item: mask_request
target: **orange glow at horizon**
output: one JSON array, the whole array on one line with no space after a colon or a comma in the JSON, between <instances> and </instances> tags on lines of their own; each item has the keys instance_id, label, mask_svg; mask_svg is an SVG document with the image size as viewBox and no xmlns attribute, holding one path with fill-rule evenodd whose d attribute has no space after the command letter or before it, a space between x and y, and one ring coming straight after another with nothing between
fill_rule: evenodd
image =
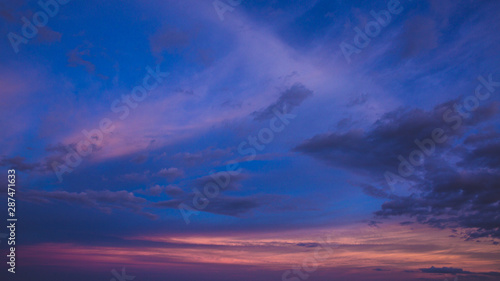
<instances>
[{"instance_id":1,"label":"orange glow at horizon","mask_svg":"<svg viewBox=\"0 0 500 281\"><path fill-rule=\"evenodd\" d=\"M410 228L394 224L377 228L365 226L360 229L360 226L331 229L318 229L313 232L299 231L283 233L227 234L204 236L157 236L129 237L130 243L157 242L162 246L156 247L131 246L127 247L107 246L102 247L57 243L35 245L24 248L27 261L39 265L59 265L76 266L80 265L100 267L112 264L148 268L173 267L188 266L194 264L210 264L254 266L270 270L285 270L301 264L306 258L315 257L315 250L326 259L317 262L321 268L393 268L401 270L416 270L433 266L440 267L459 267L469 271L480 272L500 271L499 260L491 257L500 256L500 247L485 242L477 243L450 236L451 232L418 225ZM43 258L49 254L53 258L49 260ZM330 252L323 247L332 247ZM323 246L313 244L322 242Z\"/></svg>"}]
</instances>

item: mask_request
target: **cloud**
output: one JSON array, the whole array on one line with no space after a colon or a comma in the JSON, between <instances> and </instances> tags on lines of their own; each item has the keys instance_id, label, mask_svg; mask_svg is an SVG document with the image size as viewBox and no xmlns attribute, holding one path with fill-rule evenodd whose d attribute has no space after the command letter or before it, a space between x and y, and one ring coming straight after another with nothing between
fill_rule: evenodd
<instances>
[{"instance_id":1,"label":"cloud","mask_svg":"<svg viewBox=\"0 0 500 281\"><path fill-rule=\"evenodd\" d=\"M365 104L367 102L368 98L368 94L367 93L363 93L353 98L351 98L347 104L348 107L351 107Z\"/></svg>"},{"instance_id":2,"label":"cloud","mask_svg":"<svg viewBox=\"0 0 500 281\"><path fill-rule=\"evenodd\" d=\"M30 171L37 170L43 167L43 165L39 163L28 163L26 162L26 158L18 156L14 157L8 158L4 158L0 159L0 166L4 167L8 167L10 169L15 169L21 171Z\"/></svg>"},{"instance_id":3,"label":"cloud","mask_svg":"<svg viewBox=\"0 0 500 281\"><path fill-rule=\"evenodd\" d=\"M120 179L128 181L142 182L146 182L149 181L150 176L150 172L148 171L146 171L142 173L138 173L136 172L130 173L120 176Z\"/></svg>"},{"instance_id":4,"label":"cloud","mask_svg":"<svg viewBox=\"0 0 500 281\"><path fill-rule=\"evenodd\" d=\"M172 185L168 185L163 188L163 191L168 195L174 197L176 197L180 195L184 194L184 191L180 188L176 186Z\"/></svg>"},{"instance_id":5,"label":"cloud","mask_svg":"<svg viewBox=\"0 0 500 281\"><path fill-rule=\"evenodd\" d=\"M190 41L190 34L188 33L172 27L168 28L165 28L155 33L150 39L150 43L152 51L156 54L160 54L163 50L167 50L171 51L177 48L185 47L189 45Z\"/></svg>"},{"instance_id":6,"label":"cloud","mask_svg":"<svg viewBox=\"0 0 500 281\"><path fill-rule=\"evenodd\" d=\"M181 198L173 199L154 203L153 206L158 207L170 208L177 209L181 203L186 204L192 208L199 211L222 215L238 217L243 215L259 207L271 204L275 201L277 196L269 195L256 195L243 197L225 196L220 195L214 198L208 199L208 203L205 208L198 208L194 207L193 202L194 200L198 200L203 203L202 199L195 199L195 194L193 193Z\"/></svg>"},{"instance_id":7,"label":"cloud","mask_svg":"<svg viewBox=\"0 0 500 281\"><path fill-rule=\"evenodd\" d=\"M295 147L293 151L304 153L310 155L323 161L330 165L341 168L359 170L369 170L378 173L384 170L392 168L397 165L397 156L402 153L406 153L414 149L415 145L413 141L417 138L421 139L428 136L433 128L442 127L444 122L438 117L436 112L428 112L417 109L411 110L400 109L386 114L375 123L370 130L354 129L344 133L339 133L335 132L322 134L317 135Z\"/></svg>"},{"instance_id":8,"label":"cloud","mask_svg":"<svg viewBox=\"0 0 500 281\"><path fill-rule=\"evenodd\" d=\"M466 271L460 268L446 267L442 267L440 268L432 266L429 268L425 268L419 269L424 273L446 274L466 274L472 277L483 277L481 280L484 280L484 276L493 276L497 277L500 276L500 272L474 272Z\"/></svg>"},{"instance_id":9,"label":"cloud","mask_svg":"<svg viewBox=\"0 0 500 281\"><path fill-rule=\"evenodd\" d=\"M47 27L45 27L39 29L39 35L37 38L39 41L44 42L50 43L55 42L60 42L62 37L62 34Z\"/></svg>"},{"instance_id":10,"label":"cloud","mask_svg":"<svg viewBox=\"0 0 500 281\"><path fill-rule=\"evenodd\" d=\"M313 92L300 83L296 83L289 89L281 93L280 97L275 102L264 109L253 113L254 120L259 121L267 120L271 118L276 114L272 111L276 109L281 110L286 110L286 112L290 112L296 107L300 106L305 99L312 96Z\"/></svg>"},{"instance_id":11,"label":"cloud","mask_svg":"<svg viewBox=\"0 0 500 281\"><path fill-rule=\"evenodd\" d=\"M387 170L393 170L399 164L398 155L407 155L418 147L414 140L422 140L430 137L434 129L439 128L443 129L444 133L451 138L463 134L464 130L489 120L498 113L498 104L492 103L475 111L469 119L463 119L459 122L455 119L451 122L447 122L443 117L443 113L458 101L453 100L439 105L430 110L400 108L385 114L367 129L352 129L344 133L335 132L319 134L303 142L294 148L293 151L303 153L314 157L336 168L347 169L365 173L369 172L373 176L380 176ZM458 114L450 114L448 117L459 118ZM449 147L449 141L443 145L443 147ZM459 124L457 130L452 128Z\"/></svg>"},{"instance_id":12,"label":"cloud","mask_svg":"<svg viewBox=\"0 0 500 281\"><path fill-rule=\"evenodd\" d=\"M241 181L247 179L248 175L244 174L230 175L228 185L223 188L219 188L219 193L213 198L208 198L204 195L206 183L213 183L219 186L225 182L227 178L216 173L212 176L210 175L201 177L192 181L191 184L195 187L193 192L186 193L178 187L170 185L166 187L154 186L156 193L158 193L160 189L173 199L153 203L154 207L168 208L177 209L182 202L190 207L200 211L216 214L232 216L240 216L251 211L261 206L268 205L272 202L272 198L276 198L276 196L268 195L259 195L242 197L224 196L220 194L225 190L238 190L241 186ZM205 201L209 201L205 208L196 208L194 201L203 206ZM214 180L216 177L218 181Z\"/></svg>"},{"instance_id":13,"label":"cloud","mask_svg":"<svg viewBox=\"0 0 500 281\"><path fill-rule=\"evenodd\" d=\"M387 113L367 129L350 130L344 133L333 132L314 136L295 147L294 151L306 154L318 159L333 167L346 170L368 179L371 184L357 183L367 195L375 198L388 199L375 214L378 218L388 218L396 216L414 217L418 222L441 228L463 228L467 231L462 235L466 239L486 237L500 238L500 203L500 141L500 132L489 130L484 135L480 134L462 139L465 132L479 131L496 117L498 105L494 102L479 108L467 119L461 119L462 124L458 126L458 118L453 122L443 118L443 114L455 101L449 101L427 111L419 109L400 109ZM403 197L385 191L388 186L383 175L388 171L398 174L399 155L407 159L411 152L419 149L415 141L430 138L435 128L441 128L449 138L444 144L435 144L434 152L425 157L421 165L415 168L415 172L404 179L404 184L410 184L411 188Z\"/></svg>"},{"instance_id":14,"label":"cloud","mask_svg":"<svg viewBox=\"0 0 500 281\"><path fill-rule=\"evenodd\" d=\"M322 244L316 243L297 243L296 245L300 247L313 248L320 246Z\"/></svg>"},{"instance_id":15,"label":"cloud","mask_svg":"<svg viewBox=\"0 0 500 281\"><path fill-rule=\"evenodd\" d=\"M427 273L442 273L440 274L447 273L453 274L464 273L471 273L468 271L464 271L463 269L459 268L445 267L437 268L433 266L430 268L426 268L420 269L422 272Z\"/></svg>"},{"instance_id":16,"label":"cloud","mask_svg":"<svg viewBox=\"0 0 500 281\"><path fill-rule=\"evenodd\" d=\"M145 195L154 196L161 196L162 194L166 194L172 197L176 197L183 194L184 192L182 189L176 186L172 185L164 186L159 185L155 185L151 187L146 189L142 189L134 190L134 192Z\"/></svg>"},{"instance_id":17,"label":"cloud","mask_svg":"<svg viewBox=\"0 0 500 281\"><path fill-rule=\"evenodd\" d=\"M379 227L378 225L382 223L383 222L377 221L372 220L368 222L368 226L373 227Z\"/></svg>"},{"instance_id":18,"label":"cloud","mask_svg":"<svg viewBox=\"0 0 500 281\"><path fill-rule=\"evenodd\" d=\"M164 168L160 170L157 174L157 176L164 177L170 180L172 180L179 177L183 177L184 175L184 174L183 170L180 169L175 167L171 167L169 168Z\"/></svg>"},{"instance_id":19,"label":"cloud","mask_svg":"<svg viewBox=\"0 0 500 281\"><path fill-rule=\"evenodd\" d=\"M218 178L222 177L220 180L225 183L226 178L227 177L223 175L227 175L229 178L227 184L228 185L224 187L224 190L237 190L241 188L242 187L241 182L249 177L249 175L241 173L236 174L234 175L230 175L227 173L214 173L212 178L212 176L211 175L205 176L199 178L194 181L194 185L198 187L202 188L207 184L211 182L214 183L219 183L213 178Z\"/></svg>"},{"instance_id":20,"label":"cloud","mask_svg":"<svg viewBox=\"0 0 500 281\"><path fill-rule=\"evenodd\" d=\"M361 184L357 184L361 187L363 192L368 195L375 198L381 198L386 199L395 198L395 196L389 193L374 186L367 184L359 183Z\"/></svg>"},{"instance_id":21,"label":"cloud","mask_svg":"<svg viewBox=\"0 0 500 281\"><path fill-rule=\"evenodd\" d=\"M375 268L375 269L372 270L376 271L391 271L387 269Z\"/></svg>"},{"instance_id":22,"label":"cloud","mask_svg":"<svg viewBox=\"0 0 500 281\"><path fill-rule=\"evenodd\" d=\"M425 17L420 16L416 16L405 23L404 29L402 33L399 38L401 46L401 54L403 58L407 58L415 56L425 51L434 49L434 48L438 47L438 43L440 35L436 26L436 22L432 19Z\"/></svg>"},{"instance_id":23,"label":"cloud","mask_svg":"<svg viewBox=\"0 0 500 281\"><path fill-rule=\"evenodd\" d=\"M410 195L402 197L383 203L380 210L375 213L378 217L405 216L415 217L419 222L442 228L448 227L453 228L459 227L469 229L463 238L474 239L482 237L489 237L500 238L500 217L498 217L500 196L498 192L500 180L500 174L498 170L488 171L460 171L444 168L433 167L426 170L423 177L417 186L417 191Z\"/></svg>"},{"instance_id":24,"label":"cloud","mask_svg":"<svg viewBox=\"0 0 500 281\"><path fill-rule=\"evenodd\" d=\"M211 162L216 161L224 157L230 156L232 153L230 148L224 149L212 147L209 147L203 150L195 152L184 152L175 154L173 158L178 159L182 161L187 165L198 165L204 162ZM165 154L161 156L168 156Z\"/></svg>"},{"instance_id":25,"label":"cloud","mask_svg":"<svg viewBox=\"0 0 500 281\"><path fill-rule=\"evenodd\" d=\"M265 199L257 197L251 196L249 197L219 197L212 201L207 208L207 212L208 211L212 213L233 216L238 216L248 212L264 204Z\"/></svg>"},{"instance_id":26,"label":"cloud","mask_svg":"<svg viewBox=\"0 0 500 281\"><path fill-rule=\"evenodd\" d=\"M84 66L87 72L93 74L95 71L95 65L91 62L85 59L84 60L84 56L90 56L90 49L86 49L82 50L81 51L79 47L68 52L67 56L68 58L68 65L71 67Z\"/></svg>"},{"instance_id":27,"label":"cloud","mask_svg":"<svg viewBox=\"0 0 500 281\"><path fill-rule=\"evenodd\" d=\"M112 210L129 210L135 213L146 216L150 218L155 219L157 216L142 210L147 200L143 198L137 197L133 193L124 190L118 191L114 191L104 190L100 191L88 190L81 192L53 191L46 191L30 190L23 195L23 198L29 201L47 203L54 201L58 201L95 208L106 213L111 213Z\"/></svg>"}]
</instances>

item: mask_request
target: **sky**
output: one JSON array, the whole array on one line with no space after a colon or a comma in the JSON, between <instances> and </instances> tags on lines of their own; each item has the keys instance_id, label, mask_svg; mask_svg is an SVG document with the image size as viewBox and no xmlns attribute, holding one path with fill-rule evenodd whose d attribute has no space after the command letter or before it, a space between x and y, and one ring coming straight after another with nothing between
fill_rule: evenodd
<instances>
[{"instance_id":1,"label":"sky","mask_svg":"<svg viewBox=\"0 0 500 281\"><path fill-rule=\"evenodd\" d=\"M499 1L445 0L332 1L168 0L87 0L0 0L0 115L0 167L4 179L0 202L8 202L7 170L15 169L16 231L16 274L8 272L8 229L0 230L1 280L94 280L135 281L242 280L322 281L343 280L500 280L500 40ZM8 225L7 203L1 219Z\"/></svg>"}]
</instances>

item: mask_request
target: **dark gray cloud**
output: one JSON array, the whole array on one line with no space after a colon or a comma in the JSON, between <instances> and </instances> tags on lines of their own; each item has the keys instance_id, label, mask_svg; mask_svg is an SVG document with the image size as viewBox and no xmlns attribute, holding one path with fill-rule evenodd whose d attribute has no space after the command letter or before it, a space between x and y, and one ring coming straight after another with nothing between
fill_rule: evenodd
<instances>
[{"instance_id":1,"label":"dark gray cloud","mask_svg":"<svg viewBox=\"0 0 500 281\"><path fill-rule=\"evenodd\" d=\"M362 171L368 171L379 176L386 170L393 170L398 164L398 155L406 154L415 149L414 139L423 139L429 137L434 128L442 128L450 135L454 133L448 124L444 122L442 115L444 105L440 105L431 111L416 109L409 110L401 108L386 114L373 124L371 130L354 129L344 133L333 132L317 135L297 146L294 151L301 152L315 157L325 162L329 165L339 168Z\"/></svg>"},{"instance_id":2,"label":"dark gray cloud","mask_svg":"<svg viewBox=\"0 0 500 281\"><path fill-rule=\"evenodd\" d=\"M179 204L183 203L192 208L198 211L216 214L239 217L253 210L263 206L269 205L276 201L277 196L267 195L258 195L242 197L226 196L220 195L214 198L199 197L195 199L195 192L183 197L165 201L157 202L152 205L155 207L160 207L176 209L179 207ZM193 203L193 200L197 200L201 205L205 205L203 202L208 199L208 204L203 208L196 208Z\"/></svg>"},{"instance_id":3,"label":"dark gray cloud","mask_svg":"<svg viewBox=\"0 0 500 281\"><path fill-rule=\"evenodd\" d=\"M442 228L465 228L467 232L462 235L465 239L474 239L484 237L500 238L500 132L492 129L490 124L497 121L498 103L492 102L472 112L470 118L457 120L458 114L449 115L454 121L445 120L442 114L457 101L452 101L439 105L428 111L417 109L399 109L386 114L366 130L353 130L343 133L335 132L317 135L296 146L294 151L306 154L316 158L335 168L347 170L368 179L370 184L356 183L364 192L370 196L387 200L375 214L379 218L398 216L412 217L418 222ZM411 185L410 195L400 196L390 193L384 175L387 170L398 176L399 155L407 159L411 152L419 149L415 141L430 138L435 128L441 128L449 139L441 144L435 143L434 151L425 156L421 165L415 167L414 174L400 178L406 186ZM464 137L462 136L473 132L481 132L483 128L491 128L481 133Z\"/></svg>"},{"instance_id":4,"label":"dark gray cloud","mask_svg":"<svg viewBox=\"0 0 500 281\"><path fill-rule=\"evenodd\" d=\"M212 213L233 216L238 216L248 212L264 204L267 200L264 198L258 196L254 197L223 197L213 198L216 200L211 200L211 203L207 206L206 210Z\"/></svg>"},{"instance_id":5,"label":"dark gray cloud","mask_svg":"<svg viewBox=\"0 0 500 281\"><path fill-rule=\"evenodd\" d=\"M466 275L472 278L479 278L477 279L472 279L475 280L492 280L488 277L500 277L500 272L474 272L466 271L460 268L446 267L436 267L432 266L429 268L420 268L421 272L425 273L440 274L449 274L458 275L458 273L461 277L462 275ZM496 278L494 280L498 280Z\"/></svg>"},{"instance_id":6,"label":"dark gray cloud","mask_svg":"<svg viewBox=\"0 0 500 281\"><path fill-rule=\"evenodd\" d=\"M386 199L393 199L397 197L385 191L372 185L362 183L356 184L361 187L363 192L368 195L372 197Z\"/></svg>"},{"instance_id":7,"label":"dark gray cloud","mask_svg":"<svg viewBox=\"0 0 500 281\"><path fill-rule=\"evenodd\" d=\"M378 225L383 223L380 221L376 221L372 220L368 222L368 226L373 227L378 227L380 226Z\"/></svg>"},{"instance_id":8,"label":"dark gray cloud","mask_svg":"<svg viewBox=\"0 0 500 281\"><path fill-rule=\"evenodd\" d=\"M45 191L31 190L22 194L22 199L29 201L43 203L49 203L54 201L58 201L95 208L106 213L111 213L112 209L121 210L129 210L139 214L144 215L155 220L156 215L146 212L142 210L148 200L135 196L134 193L123 190L119 191L114 191L104 190L100 191L88 190L81 192L53 191Z\"/></svg>"},{"instance_id":9,"label":"dark gray cloud","mask_svg":"<svg viewBox=\"0 0 500 281\"><path fill-rule=\"evenodd\" d=\"M4 167L8 167L10 169L15 169L21 171L31 171L39 169L43 167L42 164L38 163L28 163L26 162L26 158L22 157L16 156L17 157L5 158L0 159L0 166Z\"/></svg>"},{"instance_id":10,"label":"dark gray cloud","mask_svg":"<svg viewBox=\"0 0 500 281\"><path fill-rule=\"evenodd\" d=\"M417 221L440 228L451 227L460 227L470 229L463 238L472 239L484 237L500 238L500 208L498 202L500 202L500 173L498 167L492 168L487 167L488 161L483 161L483 165L471 166L464 168L451 166L441 162L441 167L434 165L427 165L420 180L416 182L414 194L404 197L400 197L384 203L379 211L375 213L378 217L405 216L415 217ZM473 159L473 163L481 163L471 156L477 148L472 150L464 157ZM498 156L492 154L490 158L497 158Z\"/></svg>"},{"instance_id":11,"label":"dark gray cloud","mask_svg":"<svg viewBox=\"0 0 500 281\"><path fill-rule=\"evenodd\" d=\"M464 271L463 269L459 268L445 267L437 268L433 266L430 268L426 268L420 269L422 272L427 273L442 273L440 274L447 273L453 274L462 273L471 273L468 271Z\"/></svg>"},{"instance_id":12,"label":"dark gray cloud","mask_svg":"<svg viewBox=\"0 0 500 281\"><path fill-rule=\"evenodd\" d=\"M189 193L184 193L170 194L174 198L169 200L153 203L154 207L170 208L177 209L180 204L184 204L193 209L203 212L238 217L260 207L268 207L280 204L283 197L275 195L258 195L238 197L234 196L228 196L222 193L227 190L232 191L239 190L241 186L241 182L250 176L244 173L232 174L224 172L219 172L211 175L201 177L192 181L193 191ZM216 192L214 186L218 187Z\"/></svg>"},{"instance_id":13,"label":"dark gray cloud","mask_svg":"<svg viewBox=\"0 0 500 281\"><path fill-rule=\"evenodd\" d=\"M163 187L163 191L168 195L172 197L176 197L180 195L184 194L184 191L180 188L176 186L172 185L168 185L168 186Z\"/></svg>"},{"instance_id":14,"label":"dark gray cloud","mask_svg":"<svg viewBox=\"0 0 500 281\"><path fill-rule=\"evenodd\" d=\"M351 98L347 104L348 107L356 106L358 105L362 105L366 103L368 99L368 95L367 93L363 93L353 98Z\"/></svg>"},{"instance_id":15,"label":"dark gray cloud","mask_svg":"<svg viewBox=\"0 0 500 281\"><path fill-rule=\"evenodd\" d=\"M314 248L320 246L320 244L318 243L298 243L295 245L302 247L310 248Z\"/></svg>"},{"instance_id":16,"label":"dark gray cloud","mask_svg":"<svg viewBox=\"0 0 500 281\"><path fill-rule=\"evenodd\" d=\"M342 119L337 122L337 128L340 129L346 128L352 123L352 119L351 117L347 117Z\"/></svg>"},{"instance_id":17,"label":"dark gray cloud","mask_svg":"<svg viewBox=\"0 0 500 281\"><path fill-rule=\"evenodd\" d=\"M387 269L375 268L375 269L372 270L376 271L391 271Z\"/></svg>"},{"instance_id":18,"label":"dark gray cloud","mask_svg":"<svg viewBox=\"0 0 500 281\"><path fill-rule=\"evenodd\" d=\"M209 183L213 183L217 184L216 178L217 179L222 182L224 186L223 190L239 190L242 186L241 182L249 177L249 175L242 173L235 174L231 174L224 172L219 172L212 175L204 176L194 180L193 185L202 188Z\"/></svg>"},{"instance_id":19,"label":"dark gray cloud","mask_svg":"<svg viewBox=\"0 0 500 281\"><path fill-rule=\"evenodd\" d=\"M283 92L277 100L266 108L259 111L253 112L254 120L259 121L267 120L275 116L274 110L290 112L296 107L300 106L305 99L312 96L313 92L300 83L296 83L289 89Z\"/></svg>"}]
</instances>

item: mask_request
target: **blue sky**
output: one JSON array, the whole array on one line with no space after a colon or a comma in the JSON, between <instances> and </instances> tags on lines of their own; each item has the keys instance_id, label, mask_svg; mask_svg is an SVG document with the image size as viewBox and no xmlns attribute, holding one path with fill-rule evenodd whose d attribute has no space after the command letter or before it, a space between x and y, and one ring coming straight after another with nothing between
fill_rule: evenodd
<instances>
[{"instance_id":1,"label":"blue sky","mask_svg":"<svg viewBox=\"0 0 500 281\"><path fill-rule=\"evenodd\" d=\"M1 126L2 130L0 166L17 171L19 210L23 223L18 232L28 272L20 270L18 278L67 278L69 268L83 278L112 278L111 269L126 267L140 280L163 280L166 275L178 280L195 280L209 273L212 280L279 280L283 272L301 261L312 247L300 247L332 232L340 249L305 279L314 280L443 280L459 273L461 280L493 280L500 270L491 257L498 255L499 161L498 85L499 73L498 1L271 1L72 1L57 6L44 27L37 27L37 34L18 44L9 40L23 35L23 17L31 22L45 10L35 1L5 1L0 4L0 30L5 37L0 43ZM402 176L400 157L423 156L410 175ZM432 152L426 154L414 141L433 140ZM439 144L433 136L438 128L448 138ZM223 187L209 175L215 174L230 181ZM387 171L400 178L396 184L387 184ZM51 254L50 262L39 256L40 250ZM236 165L237 173L227 173L227 165ZM228 8L221 18L215 6ZM347 44L356 52L349 54L341 48ZM187 221L180 208L192 212ZM370 26L378 28L370 38Z\"/></svg>"}]
</instances>

